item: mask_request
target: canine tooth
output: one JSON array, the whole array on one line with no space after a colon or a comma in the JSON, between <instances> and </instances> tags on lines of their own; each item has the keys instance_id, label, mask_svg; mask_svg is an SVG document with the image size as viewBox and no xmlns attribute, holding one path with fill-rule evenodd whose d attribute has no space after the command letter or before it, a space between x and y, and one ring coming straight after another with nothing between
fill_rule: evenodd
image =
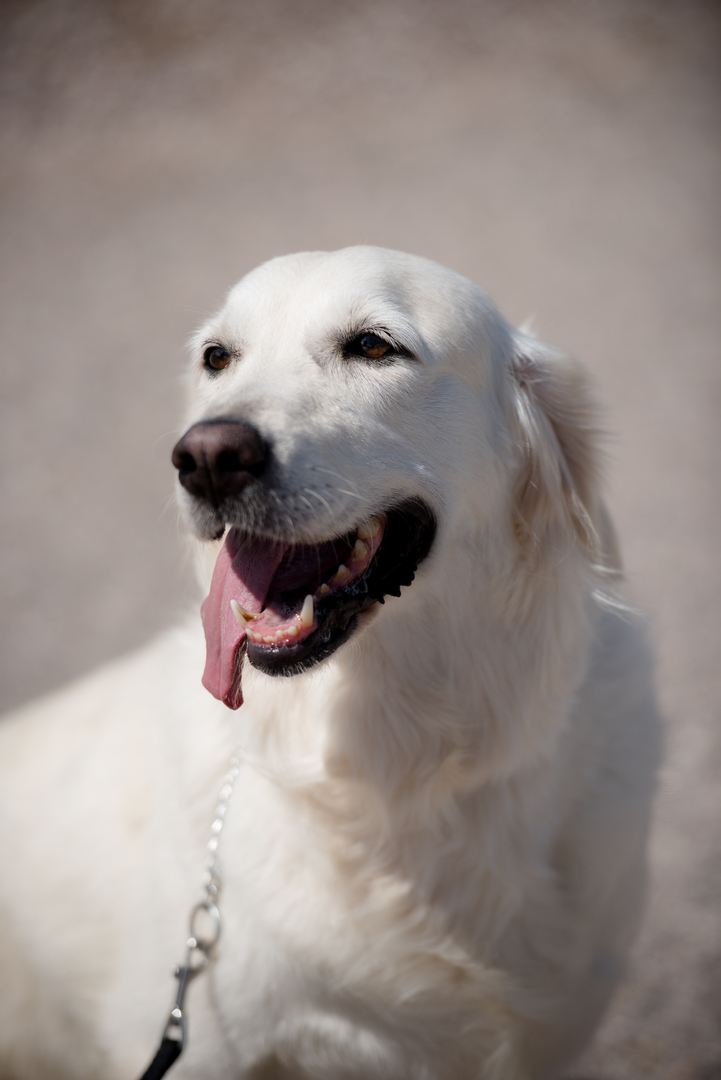
<instances>
[{"instance_id":1,"label":"canine tooth","mask_svg":"<svg viewBox=\"0 0 721 1080\"><path fill-rule=\"evenodd\" d=\"M235 599L231 599L230 605L234 615L238 621L243 626L245 622L254 620L258 618L258 613L253 613L243 608Z\"/></svg>"},{"instance_id":2,"label":"canine tooth","mask_svg":"<svg viewBox=\"0 0 721 1080\"><path fill-rule=\"evenodd\" d=\"M362 561L366 556L368 552L368 546L361 538L357 539L350 557L355 561Z\"/></svg>"},{"instance_id":3,"label":"canine tooth","mask_svg":"<svg viewBox=\"0 0 721 1080\"><path fill-rule=\"evenodd\" d=\"M296 625L292 625L287 628L287 634L292 637L298 636L299 630Z\"/></svg>"},{"instance_id":4,"label":"canine tooth","mask_svg":"<svg viewBox=\"0 0 721 1080\"><path fill-rule=\"evenodd\" d=\"M240 625L245 628L247 624L243 610L235 599L231 599L230 604L232 612L235 618Z\"/></svg>"},{"instance_id":5,"label":"canine tooth","mask_svg":"<svg viewBox=\"0 0 721 1080\"><path fill-rule=\"evenodd\" d=\"M310 594L305 597L300 614L300 622L307 628L312 627L314 622L314 611L313 598Z\"/></svg>"},{"instance_id":6,"label":"canine tooth","mask_svg":"<svg viewBox=\"0 0 721 1080\"><path fill-rule=\"evenodd\" d=\"M364 540L373 538L378 534L381 524L381 520L376 516L374 515L369 518L367 522L360 526L357 531L357 536Z\"/></svg>"},{"instance_id":7,"label":"canine tooth","mask_svg":"<svg viewBox=\"0 0 721 1080\"><path fill-rule=\"evenodd\" d=\"M340 584L346 580L351 576L351 572L344 564L340 564L330 580L334 583Z\"/></svg>"}]
</instances>

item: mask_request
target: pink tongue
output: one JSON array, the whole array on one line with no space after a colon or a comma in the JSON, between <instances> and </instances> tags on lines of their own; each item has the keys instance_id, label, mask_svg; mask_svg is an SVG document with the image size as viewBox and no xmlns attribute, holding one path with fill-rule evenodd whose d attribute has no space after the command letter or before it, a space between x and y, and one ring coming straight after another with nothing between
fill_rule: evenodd
<instances>
[{"instance_id":1,"label":"pink tongue","mask_svg":"<svg viewBox=\"0 0 721 1080\"><path fill-rule=\"evenodd\" d=\"M286 545L255 539L243 539L234 528L229 533L216 561L209 594L200 608L207 646L206 664L202 682L206 689L230 708L237 709L242 704L241 675L241 658L236 654L246 633L232 613L230 600L235 599L247 611L258 612L262 610L274 575L287 549Z\"/></svg>"}]
</instances>

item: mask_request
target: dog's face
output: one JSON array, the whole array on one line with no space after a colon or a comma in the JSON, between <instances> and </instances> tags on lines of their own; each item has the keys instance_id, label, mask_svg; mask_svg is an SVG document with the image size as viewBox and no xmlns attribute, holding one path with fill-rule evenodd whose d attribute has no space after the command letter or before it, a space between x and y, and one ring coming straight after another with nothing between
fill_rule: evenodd
<instances>
[{"instance_id":1,"label":"dog's face","mask_svg":"<svg viewBox=\"0 0 721 1080\"><path fill-rule=\"evenodd\" d=\"M194 343L195 400L189 429L173 451L179 472L181 505L197 535L217 539L231 526L203 612L209 649L205 685L231 706L240 702L239 653L244 644L252 664L274 673L291 674L329 654L352 633L360 613L410 582L439 537L454 524L498 517L510 497L518 455L514 455L513 412L510 393L513 334L482 291L467 280L428 261L374 248L356 248L334 253L311 253L272 260L246 277L232 290L222 311L204 327Z\"/></svg>"}]
</instances>

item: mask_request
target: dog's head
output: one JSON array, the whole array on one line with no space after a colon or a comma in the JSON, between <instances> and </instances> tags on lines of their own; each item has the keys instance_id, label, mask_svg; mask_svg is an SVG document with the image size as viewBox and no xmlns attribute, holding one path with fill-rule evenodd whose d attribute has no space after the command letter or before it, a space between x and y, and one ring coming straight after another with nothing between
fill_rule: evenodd
<instances>
[{"instance_id":1,"label":"dog's head","mask_svg":"<svg viewBox=\"0 0 721 1080\"><path fill-rule=\"evenodd\" d=\"M494 542L529 560L548 547L578 541L590 549L595 546L595 466L590 436L592 415L578 371L542 345L511 330L479 287L436 264L396 252L363 247L332 253L309 253L272 260L247 276L231 291L222 310L198 334L193 345L194 399L190 426L173 451L182 507L196 534L216 540L229 528L203 612L208 649L205 686L232 707L239 705L242 646L252 664L271 673L293 674L327 656L351 634L363 612L412 583L417 570L435 547L487 532L492 521Z\"/></svg>"}]
</instances>

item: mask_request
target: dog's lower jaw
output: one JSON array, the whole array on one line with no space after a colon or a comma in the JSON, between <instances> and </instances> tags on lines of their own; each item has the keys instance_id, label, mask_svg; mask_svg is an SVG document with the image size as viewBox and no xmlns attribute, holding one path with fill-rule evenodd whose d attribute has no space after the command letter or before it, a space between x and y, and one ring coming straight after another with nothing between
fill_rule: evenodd
<instances>
[{"instance_id":1,"label":"dog's lower jaw","mask_svg":"<svg viewBox=\"0 0 721 1080\"><path fill-rule=\"evenodd\" d=\"M376 604L383 604L387 595L396 596L413 582L416 570L431 548L436 528L435 516L420 499L405 499L360 520L351 531L307 543L271 537L248 529L231 528L217 559L208 596L200 609L208 648L202 685L233 710L243 705L242 682L243 658L267 674L293 677L331 656L355 631L359 614Z\"/></svg>"}]
</instances>

